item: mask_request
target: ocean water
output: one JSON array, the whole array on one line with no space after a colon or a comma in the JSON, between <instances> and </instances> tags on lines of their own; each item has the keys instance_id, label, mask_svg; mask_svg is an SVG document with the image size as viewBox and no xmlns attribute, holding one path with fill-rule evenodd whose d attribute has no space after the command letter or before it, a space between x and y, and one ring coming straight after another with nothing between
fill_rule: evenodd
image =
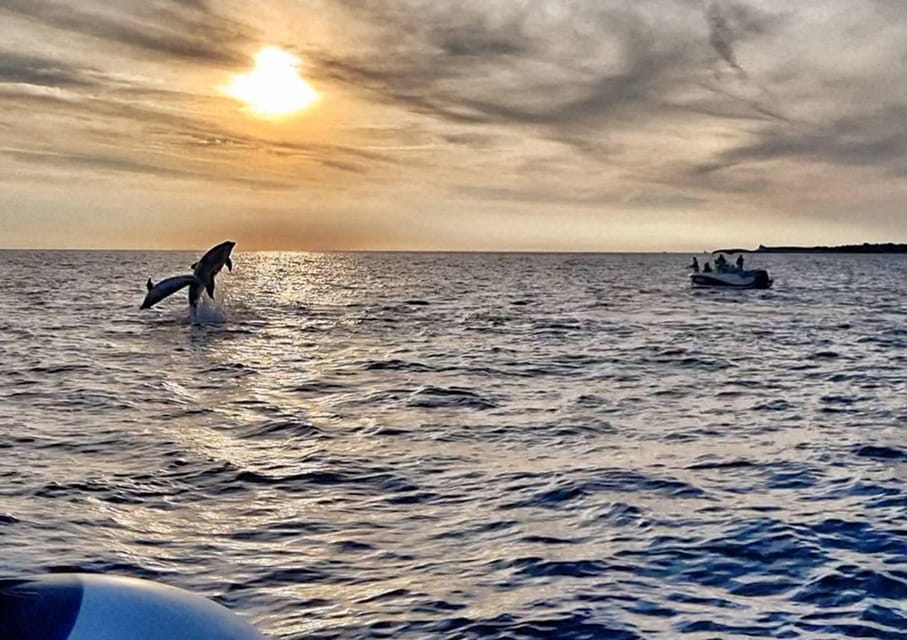
<instances>
[{"instance_id":1,"label":"ocean water","mask_svg":"<svg viewBox=\"0 0 907 640\"><path fill-rule=\"evenodd\" d=\"M140 313L145 279L183 273L198 255L178 252L0 252L0 578L46 571L110 572L150 578L205 594L235 611L275 638L907 638L907 256L753 256L748 261L770 267L777 285L770 291L690 290L681 255L317 254L236 253L234 273L219 276L218 301L190 322L183 293Z\"/></svg>"}]
</instances>

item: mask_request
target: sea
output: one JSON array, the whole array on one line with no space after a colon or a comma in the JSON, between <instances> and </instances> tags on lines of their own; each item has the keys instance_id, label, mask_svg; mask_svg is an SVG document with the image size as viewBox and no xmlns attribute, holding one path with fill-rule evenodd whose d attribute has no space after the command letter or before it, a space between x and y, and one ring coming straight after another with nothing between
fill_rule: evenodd
<instances>
[{"instance_id":1,"label":"sea","mask_svg":"<svg viewBox=\"0 0 907 640\"><path fill-rule=\"evenodd\" d=\"M746 261L770 269L776 284L765 292L692 289L687 276L688 254L233 253L234 269L218 276L216 297L191 317L184 292L140 312L146 280L181 274L200 256L195 252L2 251L0 269L0 578L75 571L139 576L193 591L224 605L274 639L394 639L907 638L907 256L754 254Z\"/></svg>"}]
</instances>

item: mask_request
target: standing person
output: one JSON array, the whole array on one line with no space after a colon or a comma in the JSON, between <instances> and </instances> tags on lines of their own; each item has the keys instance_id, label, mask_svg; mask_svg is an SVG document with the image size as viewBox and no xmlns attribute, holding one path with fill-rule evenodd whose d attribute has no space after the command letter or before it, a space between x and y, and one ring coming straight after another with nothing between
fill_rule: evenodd
<instances>
[{"instance_id":1,"label":"standing person","mask_svg":"<svg viewBox=\"0 0 907 640\"><path fill-rule=\"evenodd\" d=\"M737 259L736 261L736 265L738 269L738 270L743 271L744 263L744 258L742 254L740 254Z\"/></svg>"},{"instance_id":2,"label":"standing person","mask_svg":"<svg viewBox=\"0 0 907 640\"><path fill-rule=\"evenodd\" d=\"M700 266L696 257L692 257L692 263L691 263L688 268L694 269L692 270L697 273L700 272Z\"/></svg>"}]
</instances>

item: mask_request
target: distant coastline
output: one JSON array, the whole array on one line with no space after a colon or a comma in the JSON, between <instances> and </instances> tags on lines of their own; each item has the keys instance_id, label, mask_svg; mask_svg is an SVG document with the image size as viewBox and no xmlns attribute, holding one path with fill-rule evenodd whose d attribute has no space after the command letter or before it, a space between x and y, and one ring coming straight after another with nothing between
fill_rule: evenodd
<instances>
[{"instance_id":1,"label":"distant coastline","mask_svg":"<svg viewBox=\"0 0 907 640\"><path fill-rule=\"evenodd\" d=\"M755 249L744 249L738 248L717 250L712 253L852 253L875 254L888 254L907 253L907 244L901 243L864 243L860 244L854 244L831 246L771 246L760 245Z\"/></svg>"}]
</instances>

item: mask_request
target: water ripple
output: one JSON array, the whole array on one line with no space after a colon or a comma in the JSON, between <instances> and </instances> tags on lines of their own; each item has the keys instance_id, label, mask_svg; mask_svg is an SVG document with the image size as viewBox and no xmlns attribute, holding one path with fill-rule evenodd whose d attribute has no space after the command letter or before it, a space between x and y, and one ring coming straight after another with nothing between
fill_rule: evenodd
<instances>
[{"instance_id":1,"label":"water ripple","mask_svg":"<svg viewBox=\"0 0 907 640\"><path fill-rule=\"evenodd\" d=\"M145 276L182 270L196 258L185 253L3 252L0 261L0 469L2 578L37 571L117 572L160 580L197 591L247 616L271 636L292 640L340 638L907 638L907 451L904 447L907 259L899 256L764 256L777 281L770 292L689 291L684 282L685 255L241 254L217 283L224 297L195 325L179 302L138 312ZM95 288L100 278L106 283L103 306Z\"/></svg>"}]
</instances>

